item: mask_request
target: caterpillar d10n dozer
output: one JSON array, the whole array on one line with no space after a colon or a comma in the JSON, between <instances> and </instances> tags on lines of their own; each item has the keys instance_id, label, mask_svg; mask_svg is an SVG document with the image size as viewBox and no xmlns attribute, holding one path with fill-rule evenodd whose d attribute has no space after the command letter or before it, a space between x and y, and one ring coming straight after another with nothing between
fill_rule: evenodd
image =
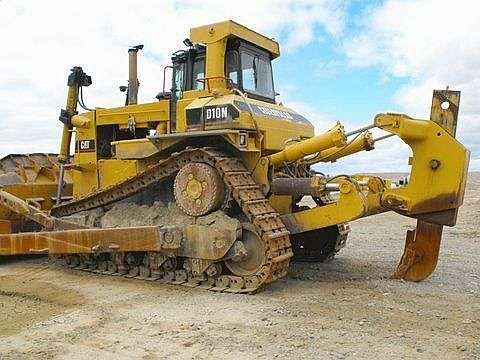
<instances>
[{"instance_id":1,"label":"caterpillar d10n dozer","mask_svg":"<svg viewBox=\"0 0 480 360\"><path fill-rule=\"evenodd\" d=\"M36 155L39 160L21 163L10 156L10 168L0 178L0 199L1 215L0 256L43 253L63 259L70 267L106 274L119 275L236 293L251 293L286 275L291 260L326 261L345 245L349 221L388 211L418 219L416 230L408 230L405 250L394 276L417 282L429 276L436 267L443 225L453 226L464 195L469 153L455 138L460 93L448 90L434 91L430 120L418 120L402 114L385 113L377 115L371 125L347 133L339 122L327 132L315 136L313 126L305 117L275 101L271 61L280 55L278 43L232 21L227 21L191 29L190 38L185 40L186 50L177 51L172 58L173 65L164 68L172 70L172 89L158 93L154 102L138 104L137 56L143 45L129 48L129 82L120 89L126 92L126 105L121 107L88 109L83 100L83 89L93 82L80 67L74 67L68 79L67 107L60 114L63 132L58 162L51 156ZM312 165L334 161L361 151L373 150L376 141L395 135L412 148L410 181L399 186L377 176L359 175L327 176L314 170ZM126 222L103 221L115 209L128 218ZM369 131L375 127L388 134L375 140ZM299 202L309 196L311 207ZM145 209L153 209L154 215L142 215ZM133 214L125 212L129 205L135 205ZM72 135L75 143L74 153L70 154ZM131 225L134 216L141 220ZM161 212L158 203L167 206Z\"/></svg>"}]
</instances>

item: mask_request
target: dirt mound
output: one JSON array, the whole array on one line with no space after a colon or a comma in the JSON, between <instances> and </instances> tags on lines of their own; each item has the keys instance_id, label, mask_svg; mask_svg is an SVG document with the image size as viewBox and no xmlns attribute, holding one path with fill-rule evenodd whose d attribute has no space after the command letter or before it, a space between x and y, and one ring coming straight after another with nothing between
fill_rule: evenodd
<instances>
[{"instance_id":1,"label":"dirt mound","mask_svg":"<svg viewBox=\"0 0 480 360\"><path fill-rule=\"evenodd\" d=\"M195 223L195 218L187 215L180 210L176 204L170 203L167 205L157 200L152 206L140 205L133 203L124 202L116 204L101 217L100 222L100 226L104 228L134 226L151 225L186 225Z\"/></svg>"},{"instance_id":2,"label":"dirt mound","mask_svg":"<svg viewBox=\"0 0 480 360\"><path fill-rule=\"evenodd\" d=\"M109 228L122 227L149 226L155 225L160 226L170 226L175 225L181 227L194 224L207 225L214 225L220 229L224 224L227 228L234 223L237 224L238 220L231 218L222 211L216 211L203 217L193 217L186 214L174 203L170 203L166 204L160 201L156 201L152 206L140 205L133 202L122 201L114 205L109 209L105 211L98 209L73 215L65 218L73 222L93 227Z\"/></svg>"}]
</instances>

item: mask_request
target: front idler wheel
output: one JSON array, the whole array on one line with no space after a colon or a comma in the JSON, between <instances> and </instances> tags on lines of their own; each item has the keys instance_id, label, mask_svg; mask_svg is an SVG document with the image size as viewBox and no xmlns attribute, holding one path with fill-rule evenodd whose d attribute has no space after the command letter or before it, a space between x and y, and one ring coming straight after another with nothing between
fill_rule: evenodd
<instances>
[{"instance_id":1,"label":"front idler wheel","mask_svg":"<svg viewBox=\"0 0 480 360\"><path fill-rule=\"evenodd\" d=\"M247 254L239 259L230 259L225 261L225 265L234 275L241 276L255 275L266 261L265 243L258 234L252 224L247 223L242 225L242 242Z\"/></svg>"}]
</instances>

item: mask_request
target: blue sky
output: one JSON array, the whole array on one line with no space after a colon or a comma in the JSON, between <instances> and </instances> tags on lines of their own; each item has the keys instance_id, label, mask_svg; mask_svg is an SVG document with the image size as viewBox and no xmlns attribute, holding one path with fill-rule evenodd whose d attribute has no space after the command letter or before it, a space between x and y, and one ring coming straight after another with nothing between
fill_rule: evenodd
<instances>
[{"instance_id":1,"label":"blue sky","mask_svg":"<svg viewBox=\"0 0 480 360\"><path fill-rule=\"evenodd\" d=\"M347 120L359 124L371 121L373 115L386 109L394 109L393 95L398 88L407 81L404 77L395 77L387 76L381 67L354 67L348 66L345 52L343 48L345 39L349 38L361 30L363 17L372 6L381 4L380 1L357 1L344 1L344 23L342 32L338 34L332 34L326 31L323 26L315 25L316 40L292 52L287 50L275 65L277 84L280 88L291 85L291 80L295 80L295 95L291 96L297 101L302 101L312 104L324 114L332 116L336 120ZM299 63L304 65L299 70Z\"/></svg>"},{"instance_id":2,"label":"blue sky","mask_svg":"<svg viewBox=\"0 0 480 360\"><path fill-rule=\"evenodd\" d=\"M82 12L86 14L76 26L72 26L71 8L78 3L68 0L37 1L33 0L0 0L0 35L4 51L0 52L0 122L2 126L0 141L0 156L16 152L57 152L61 126L57 119L66 95L65 80L71 65L82 65L94 80L94 85L87 90L86 100L90 106L117 106L122 104L123 96L117 90L127 79L127 62L126 49L133 44L142 43L146 45L140 61L140 101L151 101L161 86L163 65L168 64L171 53L181 47L190 27L228 19L232 19L280 41L282 56L274 62L276 89L282 94L279 100L310 118L319 131L326 130L339 120L349 129L370 123L376 113L388 111L403 112L415 117L428 118L432 89L448 86L462 91L458 138L472 150L471 169L480 170L480 101L480 34L477 30L480 18L475 1L458 0L453 7L449 0L262 0L235 2L216 0L145 0L132 6L130 2L83 0ZM359 154L327 167L333 172L386 171L408 171L409 150L402 142L392 140L378 144L377 151ZM448 24L448 31L440 31L437 24Z\"/></svg>"},{"instance_id":3,"label":"blue sky","mask_svg":"<svg viewBox=\"0 0 480 360\"><path fill-rule=\"evenodd\" d=\"M355 123L365 123L371 121L372 115L386 109L394 109L393 95L398 88L407 81L403 78L391 77L387 78L380 68L352 68L347 66L344 55L336 51L335 40L326 40L318 43L311 44L294 52L287 52L274 64L276 84L279 89L293 87L294 91L290 95L292 100L305 102L320 109L322 113L330 115L337 120L348 120Z\"/></svg>"}]
</instances>

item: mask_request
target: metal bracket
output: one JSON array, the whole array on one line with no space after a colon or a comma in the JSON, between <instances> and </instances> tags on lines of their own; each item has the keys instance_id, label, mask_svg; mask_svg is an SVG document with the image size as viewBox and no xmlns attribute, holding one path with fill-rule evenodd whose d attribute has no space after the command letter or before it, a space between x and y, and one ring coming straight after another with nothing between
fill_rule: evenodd
<instances>
[{"instance_id":1,"label":"metal bracket","mask_svg":"<svg viewBox=\"0 0 480 360\"><path fill-rule=\"evenodd\" d=\"M447 86L447 90L434 90L433 94L430 119L438 124L454 137L456 136L456 130L458 117L460 98L461 92L449 90Z\"/></svg>"}]
</instances>

